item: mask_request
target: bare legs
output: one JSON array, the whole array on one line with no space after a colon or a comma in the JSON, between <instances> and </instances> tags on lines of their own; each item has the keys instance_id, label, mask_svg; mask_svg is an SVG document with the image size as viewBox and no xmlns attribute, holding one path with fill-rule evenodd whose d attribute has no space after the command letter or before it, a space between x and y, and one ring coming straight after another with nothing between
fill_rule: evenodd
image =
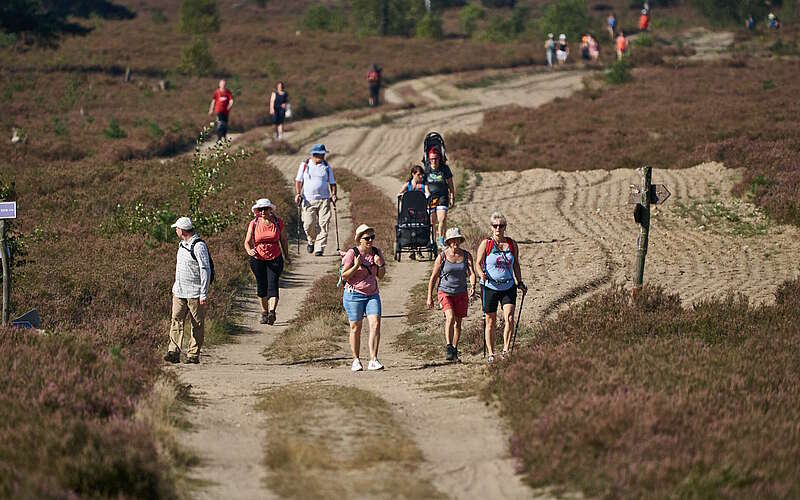
<instances>
[{"instance_id":1,"label":"bare legs","mask_svg":"<svg viewBox=\"0 0 800 500\"><path fill-rule=\"evenodd\" d=\"M445 319L445 329L444 331L446 343L455 347L457 347L461 332L462 318L457 318L455 317L452 309L444 309Z\"/></svg>"},{"instance_id":2,"label":"bare legs","mask_svg":"<svg viewBox=\"0 0 800 500\"><path fill-rule=\"evenodd\" d=\"M511 338L514 326L514 314L515 304L505 304L503 307L503 314L505 322L503 337L503 352L509 351ZM489 356L494 354L494 344L495 330L497 317L497 313L486 313L485 339Z\"/></svg>"},{"instance_id":3,"label":"bare legs","mask_svg":"<svg viewBox=\"0 0 800 500\"><path fill-rule=\"evenodd\" d=\"M437 230L438 232L438 238L444 239L445 234L446 230L446 226L447 212L445 211L434 210L430 215L432 236L432 239L435 243L437 239Z\"/></svg>"},{"instance_id":4,"label":"bare legs","mask_svg":"<svg viewBox=\"0 0 800 500\"><path fill-rule=\"evenodd\" d=\"M380 330L381 318L377 315L367 315L370 330L369 337L369 341L370 359L376 359L380 340ZM355 322L350 322L350 334L349 341L352 354L354 359L359 359L360 351L360 346L362 326L363 320Z\"/></svg>"}]
</instances>

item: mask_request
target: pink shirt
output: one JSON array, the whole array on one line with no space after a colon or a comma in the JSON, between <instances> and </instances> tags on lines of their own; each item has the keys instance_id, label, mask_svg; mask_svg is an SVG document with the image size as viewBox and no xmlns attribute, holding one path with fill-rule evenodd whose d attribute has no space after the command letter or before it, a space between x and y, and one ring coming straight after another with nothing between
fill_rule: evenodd
<instances>
[{"instance_id":1,"label":"pink shirt","mask_svg":"<svg viewBox=\"0 0 800 500\"><path fill-rule=\"evenodd\" d=\"M378 267L374 262L374 255L370 254L361 254L362 264L359 269L354 272L346 282L345 289L351 291L355 291L367 295L373 295L378 293L378 288L377 275ZM355 260L355 255L352 247L344 255L342 259L343 270L346 270L352 267Z\"/></svg>"}]
</instances>

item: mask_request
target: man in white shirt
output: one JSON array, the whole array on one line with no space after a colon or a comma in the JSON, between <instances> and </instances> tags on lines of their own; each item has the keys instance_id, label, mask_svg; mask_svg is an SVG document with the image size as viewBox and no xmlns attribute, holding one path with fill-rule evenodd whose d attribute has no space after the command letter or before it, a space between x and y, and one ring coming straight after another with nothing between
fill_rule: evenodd
<instances>
[{"instance_id":1,"label":"man in white shirt","mask_svg":"<svg viewBox=\"0 0 800 500\"><path fill-rule=\"evenodd\" d=\"M331 204L335 205L337 198L336 193L337 189L332 168L325 160L325 156L328 152L323 144L315 144L311 151L311 157L307 159L300 165L295 181L296 194L295 199L296 204L302 204L302 217L303 225L307 238L307 251L321 257L327 243L328 232L331 216Z\"/></svg>"}]
</instances>

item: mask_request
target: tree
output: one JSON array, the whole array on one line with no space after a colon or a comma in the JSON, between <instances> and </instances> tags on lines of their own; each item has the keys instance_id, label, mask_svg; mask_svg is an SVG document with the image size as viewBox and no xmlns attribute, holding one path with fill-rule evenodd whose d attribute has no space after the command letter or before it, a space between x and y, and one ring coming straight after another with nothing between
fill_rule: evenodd
<instances>
[{"instance_id":1,"label":"tree","mask_svg":"<svg viewBox=\"0 0 800 500\"><path fill-rule=\"evenodd\" d=\"M220 28L220 20L216 0L182 0L181 4L179 25L182 32L186 33L199 35L209 33L218 32Z\"/></svg>"},{"instance_id":2,"label":"tree","mask_svg":"<svg viewBox=\"0 0 800 500\"><path fill-rule=\"evenodd\" d=\"M379 35L384 36L391 35L410 36L414 31L417 23L425 14L424 2L417 0L352 0L352 10L355 20L354 25L358 34L363 35Z\"/></svg>"}]
</instances>

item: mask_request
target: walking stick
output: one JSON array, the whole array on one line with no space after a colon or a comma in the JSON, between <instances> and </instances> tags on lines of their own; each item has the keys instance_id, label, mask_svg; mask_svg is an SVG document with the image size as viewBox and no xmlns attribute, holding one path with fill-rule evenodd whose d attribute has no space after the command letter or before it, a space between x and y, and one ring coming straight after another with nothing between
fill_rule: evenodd
<instances>
[{"instance_id":1,"label":"walking stick","mask_svg":"<svg viewBox=\"0 0 800 500\"><path fill-rule=\"evenodd\" d=\"M297 205L298 213L298 217L296 227L296 231L297 247L298 257L300 254L300 227L302 223L302 219L301 206L302 201Z\"/></svg>"},{"instance_id":2,"label":"walking stick","mask_svg":"<svg viewBox=\"0 0 800 500\"><path fill-rule=\"evenodd\" d=\"M522 298L520 304L517 321L515 327L512 337L512 343L510 352L513 354L514 347L515 345L515 341L519 327L519 323L521 318L521 314L524 303L524 299L526 295L526 292L523 292Z\"/></svg>"},{"instance_id":3,"label":"walking stick","mask_svg":"<svg viewBox=\"0 0 800 500\"><path fill-rule=\"evenodd\" d=\"M486 344L486 324L485 301L485 284L482 283L481 286L482 310L482 318L483 326L482 330L483 344L483 357L486 358L487 347Z\"/></svg>"},{"instance_id":4,"label":"walking stick","mask_svg":"<svg viewBox=\"0 0 800 500\"><path fill-rule=\"evenodd\" d=\"M337 204L333 203L334 208L335 228L336 236L337 252L341 251L340 250L339 236L338 225L338 213L336 209L336 205Z\"/></svg>"}]
</instances>

